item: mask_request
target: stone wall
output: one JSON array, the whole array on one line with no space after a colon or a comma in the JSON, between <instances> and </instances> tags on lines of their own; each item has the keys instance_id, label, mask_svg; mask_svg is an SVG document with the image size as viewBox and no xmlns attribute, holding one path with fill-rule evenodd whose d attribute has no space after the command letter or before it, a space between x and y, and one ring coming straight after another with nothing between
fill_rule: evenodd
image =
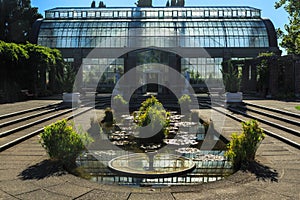
<instances>
[{"instance_id":1,"label":"stone wall","mask_svg":"<svg viewBox=\"0 0 300 200\"><path fill-rule=\"evenodd\" d=\"M295 78L295 95L298 97L300 97L300 57L299 57L295 59L294 65L295 73L294 72Z\"/></svg>"},{"instance_id":2,"label":"stone wall","mask_svg":"<svg viewBox=\"0 0 300 200\"><path fill-rule=\"evenodd\" d=\"M235 62L240 66L242 65L242 79L241 86L242 92L247 93L254 93L258 94L263 97L289 96L292 95L300 96L300 56L289 55L285 56L277 56L275 55L271 57L262 57L249 60ZM267 59L267 65L269 66L268 73L268 77L263 86L259 86L257 78L258 68L263 59Z\"/></svg>"}]
</instances>

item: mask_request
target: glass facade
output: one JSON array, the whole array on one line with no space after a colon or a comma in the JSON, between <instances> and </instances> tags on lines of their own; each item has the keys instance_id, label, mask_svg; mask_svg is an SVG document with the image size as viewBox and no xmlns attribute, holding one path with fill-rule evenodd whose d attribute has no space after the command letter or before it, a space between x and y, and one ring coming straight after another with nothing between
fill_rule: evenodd
<instances>
[{"instance_id":1,"label":"glass facade","mask_svg":"<svg viewBox=\"0 0 300 200\"><path fill-rule=\"evenodd\" d=\"M142 48L151 46L160 47L224 47L269 47L268 36L264 23L260 20L255 19L250 21L245 19L231 20L221 20L216 20L177 21L176 22L164 20L158 21L140 21L128 22L114 21L55 21L49 20L42 23L38 39L38 44L55 48L107 48L140 47Z\"/></svg>"},{"instance_id":2,"label":"glass facade","mask_svg":"<svg viewBox=\"0 0 300 200\"><path fill-rule=\"evenodd\" d=\"M105 50L113 51L113 49L140 49L156 47L167 51L171 48L181 48L181 51L195 48L214 49L217 53L210 57L185 54L180 60L181 72L184 76L188 72L192 84L197 84L208 78L221 78L222 76L220 71L222 62L228 48L232 54L228 57L242 57L238 55L240 50L248 50L253 55L247 55L246 57L256 56L261 50L266 51L271 45L269 31L264 19L261 18L259 9L248 7L155 7L143 8L136 7L132 8L56 8L46 11L45 19L41 22L37 39L37 43L44 46L61 49L70 52L64 57L72 57L72 51L80 49L92 49L97 48ZM108 66L103 76L100 81L107 83L115 83L116 70L119 70L118 75L124 73L126 58L122 58L115 60L108 58L85 59L85 55L81 55L80 63L84 65L83 74L83 78L87 86L97 81L100 67L102 69L104 65ZM135 67L139 65L139 59L138 58Z\"/></svg>"},{"instance_id":3,"label":"glass facade","mask_svg":"<svg viewBox=\"0 0 300 200\"><path fill-rule=\"evenodd\" d=\"M233 6L229 7L223 6L225 7L142 7L135 7L99 8L56 8L46 11L46 19L83 19L81 18L89 19L109 19L122 18L127 19L127 18L150 19L170 18L172 19L201 18L260 18L260 10L255 8L249 7Z\"/></svg>"},{"instance_id":4,"label":"glass facade","mask_svg":"<svg viewBox=\"0 0 300 200\"><path fill-rule=\"evenodd\" d=\"M190 75L190 79L192 84L202 83L205 80L209 78L215 78L222 77L221 70L221 64L223 60L223 58L182 58L181 61L181 71L183 75L187 71L188 71Z\"/></svg>"},{"instance_id":5,"label":"glass facade","mask_svg":"<svg viewBox=\"0 0 300 200\"><path fill-rule=\"evenodd\" d=\"M99 58L84 58L82 62L83 70L83 87L88 88L88 87L92 87L98 84L102 84L102 87L106 85L109 86L116 84L117 80L124 74L124 59L122 58L115 59ZM99 79L100 76L100 81Z\"/></svg>"},{"instance_id":6,"label":"glass facade","mask_svg":"<svg viewBox=\"0 0 300 200\"><path fill-rule=\"evenodd\" d=\"M101 48L146 47L150 46L161 47L265 47L269 46L266 28L263 22L260 18L260 10L247 7L202 7L198 8L121 8L93 9L89 8L83 9L54 9L46 11L46 18L41 25L38 39L38 43L45 46L57 48L93 48L97 47Z\"/></svg>"}]
</instances>

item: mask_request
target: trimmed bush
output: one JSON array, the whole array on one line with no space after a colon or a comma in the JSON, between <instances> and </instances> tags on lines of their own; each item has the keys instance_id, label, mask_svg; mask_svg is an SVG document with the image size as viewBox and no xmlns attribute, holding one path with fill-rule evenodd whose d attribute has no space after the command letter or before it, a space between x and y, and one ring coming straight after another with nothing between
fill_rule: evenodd
<instances>
[{"instance_id":1,"label":"trimmed bush","mask_svg":"<svg viewBox=\"0 0 300 200\"><path fill-rule=\"evenodd\" d=\"M76 158L87 148L84 146L93 141L91 137L89 137L88 133L77 133L74 129L72 125L67 124L67 120L63 119L56 122L44 128L44 132L40 134L40 142L44 148L45 148L51 159L60 160L66 167L74 166Z\"/></svg>"},{"instance_id":2,"label":"trimmed bush","mask_svg":"<svg viewBox=\"0 0 300 200\"><path fill-rule=\"evenodd\" d=\"M258 147L261 142L265 137L263 131L259 126L258 122L255 120L251 120L246 122L242 122L243 131L241 134L233 133L231 137L232 138L227 147L227 151L225 155L232 163L234 168L237 170L242 167L247 167L250 162L254 161L256 152Z\"/></svg>"},{"instance_id":3,"label":"trimmed bush","mask_svg":"<svg viewBox=\"0 0 300 200\"><path fill-rule=\"evenodd\" d=\"M111 109L112 108L106 108L105 111L105 115L103 119L101 120L100 125L102 129L105 133L107 133L111 132L114 128L115 121L114 118L113 113Z\"/></svg>"},{"instance_id":4,"label":"trimmed bush","mask_svg":"<svg viewBox=\"0 0 300 200\"><path fill-rule=\"evenodd\" d=\"M128 102L124 99L122 95L119 94L113 97L113 101L115 108L114 107L115 111L118 111L118 113L125 113L127 108L126 105L128 105ZM119 119L117 120L120 120L120 116L119 115L115 116Z\"/></svg>"},{"instance_id":5,"label":"trimmed bush","mask_svg":"<svg viewBox=\"0 0 300 200\"><path fill-rule=\"evenodd\" d=\"M123 104L125 105L129 103L123 98L124 97L119 94L115 96L114 95L113 100L116 105Z\"/></svg>"},{"instance_id":6,"label":"trimmed bush","mask_svg":"<svg viewBox=\"0 0 300 200\"><path fill-rule=\"evenodd\" d=\"M192 101L190 96L186 94L182 95L178 100L178 104L180 104L181 113L186 115L185 117L187 117L189 116L184 113L190 112L189 111L189 105L190 105Z\"/></svg>"},{"instance_id":7,"label":"trimmed bush","mask_svg":"<svg viewBox=\"0 0 300 200\"><path fill-rule=\"evenodd\" d=\"M178 101L179 104L185 104L189 105L192 101L191 102L191 97L189 95L185 94L181 96Z\"/></svg>"},{"instance_id":8,"label":"trimmed bush","mask_svg":"<svg viewBox=\"0 0 300 200\"><path fill-rule=\"evenodd\" d=\"M134 117L135 121L137 122L138 126L143 127L148 125L151 124L151 127L153 131L157 126L161 126L162 130L154 136L146 139L142 139L141 138L142 142L147 143L147 142L152 143L161 142L163 138L167 135L168 135L169 131L167 128L169 125L169 119L170 113L165 111L163 106L153 95L152 97L147 99L142 103L138 113Z\"/></svg>"}]
</instances>

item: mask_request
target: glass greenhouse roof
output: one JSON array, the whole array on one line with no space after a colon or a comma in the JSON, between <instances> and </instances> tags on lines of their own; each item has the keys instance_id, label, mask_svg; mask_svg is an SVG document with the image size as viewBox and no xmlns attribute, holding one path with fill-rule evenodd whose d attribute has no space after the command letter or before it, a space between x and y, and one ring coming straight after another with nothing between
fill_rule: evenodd
<instances>
[{"instance_id":1,"label":"glass greenhouse roof","mask_svg":"<svg viewBox=\"0 0 300 200\"><path fill-rule=\"evenodd\" d=\"M148 19L152 19L185 18L247 18L260 18L261 14L260 10L255 8L249 7L241 7L237 6L233 7L229 7L148 7L144 8L136 7L127 7L119 8L121 7L97 8L56 8L48 10L45 13L46 19L78 19L82 18L93 19L111 19L115 18L119 19L134 18Z\"/></svg>"},{"instance_id":2,"label":"glass greenhouse roof","mask_svg":"<svg viewBox=\"0 0 300 200\"><path fill-rule=\"evenodd\" d=\"M39 33L38 40L38 44L50 47L59 48L125 48L123 47L142 48L151 46L162 47L190 47L195 48L199 47L228 48L236 47L245 48L249 47L253 48L269 47L268 33L264 22L260 17L260 10L249 7L159 7L139 8L135 7L133 8L56 8L46 11L46 17L42 22Z\"/></svg>"}]
</instances>

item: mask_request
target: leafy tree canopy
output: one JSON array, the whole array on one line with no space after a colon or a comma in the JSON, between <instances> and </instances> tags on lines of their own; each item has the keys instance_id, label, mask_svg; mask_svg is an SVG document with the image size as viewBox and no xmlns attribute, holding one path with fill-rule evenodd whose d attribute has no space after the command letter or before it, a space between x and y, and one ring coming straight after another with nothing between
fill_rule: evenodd
<instances>
[{"instance_id":1,"label":"leafy tree canopy","mask_svg":"<svg viewBox=\"0 0 300 200\"><path fill-rule=\"evenodd\" d=\"M28 36L31 30L32 25L38 18L42 18L42 15L38 13L38 9L31 7L31 0L1 0L0 3L0 39L7 42L24 43L28 40Z\"/></svg>"},{"instance_id":2,"label":"leafy tree canopy","mask_svg":"<svg viewBox=\"0 0 300 200\"><path fill-rule=\"evenodd\" d=\"M184 7L185 5L185 0L171 0L171 7Z\"/></svg>"},{"instance_id":3,"label":"leafy tree canopy","mask_svg":"<svg viewBox=\"0 0 300 200\"><path fill-rule=\"evenodd\" d=\"M280 0L275 3L275 8L278 9L278 8L283 7L289 15L289 24L286 24L285 27L286 33L285 33L280 29L277 30L279 36L282 40L280 44L281 46L287 50L288 54L295 54L300 55L300 1L298 0Z\"/></svg>"},{"instance_id":4,"label":"leafy tree canopy","mask_svg":"<svg viewBox=\"0 0 300 200\"><path fill-rule=\"evenodd\" d=\"M105 8L106 6L104 2L102 1L100 1L99 4L99 6L97 7L101 8Z\"/></svg>"},{"instance_id":5,"label":"leafy tree canopy","mask_svg":"<svg viewBox=\"0 0 300 200\"><path fill-rule=\"evenodd\" d=\"M170 3L169 0L166 2L166 7L170 7Z\"/></svg>"},{"instance_id":6,"label":"leafy tree canopy","mask_svg":"<svg viewBox=\"0 0 300 200\"><path fill-rule=\"evenodd\" d=\"M94 1L92 1L91 6L93 8L97 7L96 6L96 2Z\"/></svg>"},{"instance_id":7,"label":"leafy tree canopy","mask_svg":"<svg viewBox=\"0 0 300 200\"><path fill-rule=\"evenodd\" d=\"M0 59L3 65L12 66L14 66L14 63L21 63L25 60L29 58L28 52L26 51L20 46L14 43L6 43L2 41L0 41Z\"/></svg>"},{"instance_id":8,"label":"leafy tree canopy","mask_svg":"<svg viewBox=\"0 0 300 200\"><path fill-rule=\"evenodd\" d=\"M139 0L135 3L137 6L138 7L152 7L152 0Z\"/></svg>"}]
</instances>

